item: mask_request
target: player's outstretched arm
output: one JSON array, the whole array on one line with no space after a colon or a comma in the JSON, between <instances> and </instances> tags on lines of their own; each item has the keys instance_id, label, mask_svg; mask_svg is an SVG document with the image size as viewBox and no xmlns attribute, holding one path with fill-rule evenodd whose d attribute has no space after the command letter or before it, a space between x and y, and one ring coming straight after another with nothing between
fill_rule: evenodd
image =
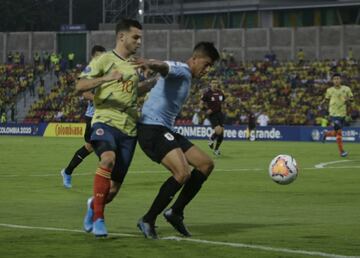
<instances>
[{"instance_id":1,"label":"player's outstretched arm","mask_svg":"<svg viewBox=\"0 0 360 258\"><path fill-rule=\"evenodd\" d=\"M149 91L153 88L156 83L158 78L157 77L153 77L140 82L138 88L138 95L140 96L147 93Z\"/></svg>"},{"instance_id":2,"label":"player's outstretched arm","mask_svg":"<svg viewBox=\"0 0 360 258\"><path fill-rule=\"evenodd\" d=\"M139 58L135 61L135 65L136 65L144 70L149 69L157 73L161 73L159 74L164 77L169 73L169 66L166 62L158 60L152 59L147 59Z\"/></svg>"},{"instance_id":3,"label":"player's outstretched arm","mask_svg":"<svg viewBox=\"0 0 360 258\"><path fill-rule=\"evenodd\" d=\"M83 93L83 92L91 90L97 87L106 82L118 80L122 80L123 76L120 72L115 70L115 71L112 72L101 77L96 78L92 79L81 78L81 79L77 81L75 88L76 92L79 93Z\"/></svg>"}]
</instances>

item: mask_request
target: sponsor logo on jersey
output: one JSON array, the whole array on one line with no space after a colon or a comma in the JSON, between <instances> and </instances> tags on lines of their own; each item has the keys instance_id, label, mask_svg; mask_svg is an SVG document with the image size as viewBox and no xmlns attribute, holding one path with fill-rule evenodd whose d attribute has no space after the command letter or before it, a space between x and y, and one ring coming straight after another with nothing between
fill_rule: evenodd
<instances>
[{"instance_id":1,"label":"sponsor logo on jersey","mask_svg":"<svg viewBox=\"0 0 360 258\"><path fill-rule=\"evenodd\" d=\"M102 136L103 134L104 136L104 130L102 128L98 128L96 131L96 135Z\"/></svg>"}]
</instances>

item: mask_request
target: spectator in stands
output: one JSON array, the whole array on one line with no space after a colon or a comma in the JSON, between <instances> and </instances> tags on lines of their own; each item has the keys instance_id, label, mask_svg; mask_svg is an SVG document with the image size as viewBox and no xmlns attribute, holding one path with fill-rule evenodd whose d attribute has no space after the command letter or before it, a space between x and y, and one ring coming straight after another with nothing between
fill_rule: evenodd
<instances>
[{"instance_id":1,"label":"spectator in stands","mask_svg":"<svg viewBox=\"0 0 360 258\"><path fill-rule=\"evenodd\" d=\"M7 64L12 64L13 62L13 55L11 51L9 51L7 57Z\"/></svg>"},{"instance_id":2,"label":"spectator in stands","mask_svg":"<svg viewBox=\"0 0 360 258\"><path fill-rule=\"evenodd\" d=\"M35 67L40 65L40 59L41 59L40 55L38 51L36 51L33 55L33 59L34 65Z\"/></svg>"},{"instance_id":3,"label":"spectator in stands","mask_svg":"<svg viewBox=\"0 0 360 258\"><path fill-rule=\"evenodd\" d=\"M37 89L38 93L38 98L41 99L45 96L45 89L44 85L40 84L38 87L38 91Z\"/></svg>"},{"instance_id":4,"label":"spectator in stands","mask_svg":"<svg viewBox=\"0 0 360 258\"><path fill-rule=\"evenodd\" d=\"M42 57L42 61L44 65L45 70L48 71L50 70L50 56L48 52L49 51L43 51Z\"/></svg>"},{"instance_id":5,"label":"spectator in stands","mask_svg":"<svg viewBox=\"0 0 360 258\"><path fill-rule=\"evenodd\" d=\"M7 120L6 112L3 112L1 115L0 121L2 124L6 124Z\"/></svg>"},{"instance_id":6,"label":"spectator in stands","mask_svg":"<svg viewBox=\"0 0 360 258\"><path fill-rule=\"evenodd\" d=\"M68 54L67 60L68 58L69 69L73 69L74 68L74 64L75 54L76 53L70 52Z\"/></svg>"},{"instance_id":7,"label":"spectator in stands","mask_svg":"<svg viewBox=\"0 0 360 258\"><path fill-rule=\"evenodd\" d=\"M11 105L10 111L11 111L10 115L11 119L11 122L16 122L16 117L15 119L16 113L16 104L13 102Z\"/></svg>"},{"instance_id":8,"label":"spectator in stands","mask_svg":"<svg viewBox=\"0 0 360 258\"><path fill-rule=\"evenodd\" d=\"M25 65L25 57L23 52L21 52L20 55L20 65L23 65L21 66Z\"/></svg>"},{"instance_id":9,"label":"spectator in stands","mask_svg":"<svg viewBox=\"0 0 360 258\"><path fill-rule=\"evenodd\" d=\"M304 63L305 55L303 49L300 48L297 53L297 57L299 65L302 65Z\"/></svg>"},{"instance_id":10,"label":"spectator in stands","mask_svg":"<svg viewBox=\"0 0 360 258\"><path fill-rule=\"evenodd\" d=\"M20 63L20 54L17 50L16 53L14 55L14 64L19 65Z\"/></svg>"}]
</instances>

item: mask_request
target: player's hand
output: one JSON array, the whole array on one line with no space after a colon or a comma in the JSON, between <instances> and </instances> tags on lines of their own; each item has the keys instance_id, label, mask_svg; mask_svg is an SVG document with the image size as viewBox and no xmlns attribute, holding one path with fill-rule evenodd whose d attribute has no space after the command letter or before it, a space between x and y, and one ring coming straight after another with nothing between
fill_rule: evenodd
<instances>
[{"instance_id":1,"label":"player's hand","mask_svg":"<svg viewBox=\"0 0 360 258\"><path fill-rule=\"evenodd\" d=\"M145 71L148 70L155 70L160 67L164 65L164 62L154 59L136 58L130 63L136 67L134 68L139 68Z\"/></svg>"},{"instance_id":2,"label":"player's hand","mask_svg":"<svg viewBox=\"0 0 360 258\"><path fill-rule=\"evenodd\" d=\"M206 112L207 116L208 115L212 114L212 110L210 109L209 108Z\"/></svg>"},{"instance_id":3,"label":"player's hand","mask_svg":"<svg viewBox=\"0 0 360 258\"><path fill-rule=\"evenodd\" d=\"M123 77L123 74L120 72L116 70L113 71L105 75L103 78L105 81L114 81L112 80L122 81Z\"/></svg>"},{"instance_id":4,"label":"player's hand","mask_svg":"<svg viewBox=\"0 0 360 258\"><path fill-rule=\"evenodd\" d=\"M139 69L144 70L144 71L149 69L149 65L148 65L150 62L150 60L143 58L138 57L134 58L131 62L130 61L131 65L133 65L135 69Z\"/></svg>"}]
</instances>

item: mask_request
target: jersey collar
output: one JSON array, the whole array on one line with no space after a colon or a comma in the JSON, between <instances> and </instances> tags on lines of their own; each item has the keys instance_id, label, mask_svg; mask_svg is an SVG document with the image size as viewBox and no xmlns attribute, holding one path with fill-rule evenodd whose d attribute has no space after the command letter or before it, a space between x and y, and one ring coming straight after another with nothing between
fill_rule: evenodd
<instances>
[{"instance_id":1,"label":"jersey collar","mask_svg":"<svg viewBox=\"0 0 360 258\"><path fill-rule=\"evenodd\" d=\"M114 55L121 59L121 60L126 61L128 61L124 58L119 54L115 51L115 49L112 50L112 51Z\"/></svg>"}]
</instances>

